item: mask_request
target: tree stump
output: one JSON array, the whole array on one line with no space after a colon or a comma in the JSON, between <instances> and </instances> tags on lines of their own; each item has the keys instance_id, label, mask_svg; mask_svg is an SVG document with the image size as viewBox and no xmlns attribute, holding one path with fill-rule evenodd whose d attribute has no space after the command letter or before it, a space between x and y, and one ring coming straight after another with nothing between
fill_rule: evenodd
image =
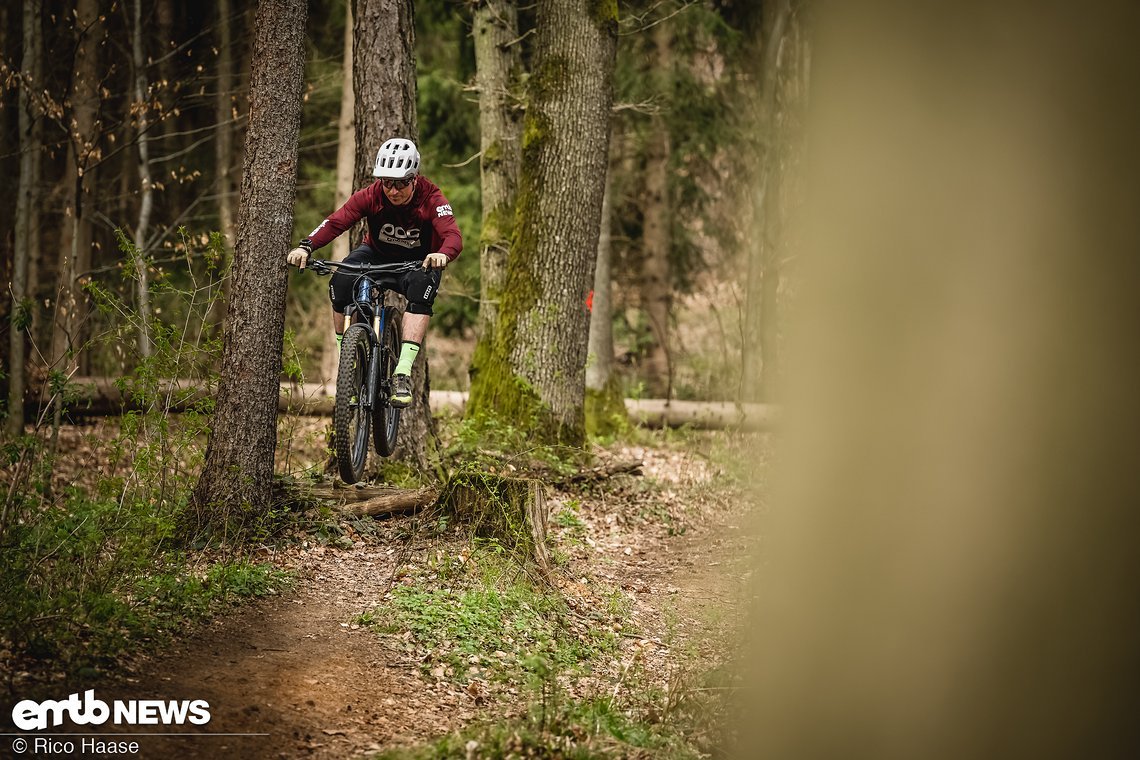
<instances>
[{"instance_id":1,"label":"tree stump","mask_svg":"<svg viewBox=\"0 0 1140 760\"><path fill-rule=\"evenodd\" d=\"M513 478L485 473L461 473L452 477L444 488L437 504L460 522L469 525L474 535L494 539L510 552L521 562L535 564L544 577L550 572L550 561L546 543L549 508L547 504L544 484L534 479Z\"/></svg>"}]
</instances>

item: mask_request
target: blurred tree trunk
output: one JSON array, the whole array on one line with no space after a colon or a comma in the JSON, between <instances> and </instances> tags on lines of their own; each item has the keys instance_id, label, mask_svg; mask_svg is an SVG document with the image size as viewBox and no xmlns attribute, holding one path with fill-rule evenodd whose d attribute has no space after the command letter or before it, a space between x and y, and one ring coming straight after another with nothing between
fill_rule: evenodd
<instances>
[{"instance_id":1,"label":"blurred tree trunk","mask_svg":"<svg viewBox=\"0 0 1140 760\"><path fill-rule=\"evenodd\" d=\"M672 389L672 367L669 343L669 327L672 299L672 283L670 261L672 242L671 228L672 220L669 185L670 138L664 117L659 113L652 115L645 171L646 193L643 240L644 258L639 290L653 339L642 368L650 396L669 399ZM663 23L654 27L652 37L653 51L650 76L658 79L663 90L671 86L669 78L672 67L671 25Z\"/></svg>"},{"instance_id":2,"label":"blurred tree trunk","mask_svg":"<svg viewBox=\"0 0 1140 760\"><path fill-rule=\"evenodd\" d=\"M627 417L621 385L614 373L612 278L612 183L614 170L612 163L607 169L603 198L590 318L586 373L586 427L589 434L607 434L622 426Z\"/></svg>"},{"instance_id":3,"label":"blurred tree trunk","mask_svg":"<svg viewBox=\"0 0 1140 760\"><path fill-rule=\"evenodd\" d=\"M100 99L99 89L98 51L104 32L96 0L78 0L75 12L75 29L77 37L73 79L69 95L71 120L68 137L68 147L63 180L65 208L58 264L58 292L53 298L55 312L50 363L54 369L67 373L79 367L78 352L82 344L80 333L87 307L87 296L82 292L80 277L91 269L92 232L88 208L94 180L92 166L98 159L97 118Z\"/></svg>"},{"instance_id":4,"label":"blurred tree trunk","mask_svg":"<svg viewBox=\"0 0 1140 760\"><path fill-rule=\"evenodd\" d=\"M241 145L235 157L234 137L239 109L239 91L247 91L249 65L248 56L251 46L246 44L241 67L241 83L235 91L235 79L232 25L235 21L231 0L219 0L216 23L218 32L217 90L215 94L215 176L219 227L226 243L218 272L219 284L210 306L208 321L217 333L221 333L231 290L232 279L230 272L235 235L234 209L236 193L233 167L244 162Z\"/></svg>"},{"instance_id":5,"label":"blurred tree trunk","mask_svg":"<svg viewBox=\"0 0 1140 760\"><path fill-rule=\"evenodd\" d=\"M416 114L416 85L414 12L411 0L356 0L355 11L353 57L353 75L356 154L355 187L362 187L373 181L372 171L377 150L386 139L403 136L418 142ZM411 462L423 471L432 467L428 452L435 448L436 432L429 405L430 377L427 346L430 336L413 369L413 404L402 412L396 457Z\"/></svg>"},{"instance_id":6,"label":"blurred tree trunk","mask_svg":"<svg viewBox=\"0 0 1140 760\"><path fill-rule=\"evenodd\" d=\"M475 352L484 352L480 372L473 377L467 416L496 416L531 430L535 441L582 445L585 436L584 397L589 315L586 308L587 293L593 285L607 165L617 26L617 3L582 0L540 0L537 4L534 67L528 82L528 101L524 124L516 219L497 324L492 341L482 337Z\"/></svg>"},{"instance_id":7,"label":"blurred tree trunk","mask_svg":"<svg viewBox=\"0 0 1140 760\"><path fill-rule=\"evenodd\" d=\"M233 202L233 183L231 175L233 156L233 134L234 104L233 100L234 76L231 24L232 9L231 0L218 0L217 27L218 31L217 90L215 97L215 119L216 123L215 156L216 190L220 230L226 238L227 248L232 246L234 237Z\"/></svg>"},{"instance_id":8,"label":"blurred tree trunk","mask_svg":"<svg viewBox=\"0 0 1140 760\"><path fill-rule=\"evenodd\" d=\"M520 111L516 90L521 71L516 0L481 0L474 9L473 27L476 67L476 83L479 91L482 209L482 247L480 253L481 295L479 313L479 334L491 336L497 319L497 306L505 278L505 266L512 230L520 159ZM471 372L478 373L479 367L474 365Z\"/></svg>"},{"instance_id":9,"label":"blurred tree trunk","mask_svg":"<svg viewBox=\"0 0 1140 760\"><path fill-rule=\"evenodd\" d=\"M338 124L338 147L336 173L335 203L338 208L344 204L353 192L355 150L353 76L353 17L351 0L347 0L343 52L343 89ZM335 383L338 361L337 344L333 330L326 330L322 353L321 380L327 384ZM350 246L350 235L346 234L337 238L332 245L332 258L341 261L347 256ZM322 304L321 311L328 311Z\"/></svg>"},{"instance_id":10,"label":"blurred tree trunk","mask_svg":"<svg viewBox=\"0 0 1140 760\"><path fill-rule=\"evenodd\" d=\"M34 112L30 93L33 87L42 87L40 10L35 0L24 0L23 4L21 81L18 118L20 155L20 172L17 196L14 255L11 284L11 303L9 337L9 375L7 432L12 437L23 432L25 383L26 377L25 334L31 323L33 300L29 294L28 266L32 255L32 230L39 225L39 211L37 203L42 147L40 120Z\"/></svg>"},{"instance_id":11,"label":"blurred tree trunk","mask_svg":"<svg viewBox=\"0 0 1140 760\"><path fill-rule=\"evenodd\" d=\"M761 89L759 95L758 129L763 141L760 187L756 197L756 244L749 257L746 294L742 400L748 402L767 401L777 370L775 358L778 331L777 297L779 278L779 258L773 246L779 235L772 225L778 225L780 217L777 186L780 181L780 137L777 119L780 49L790 13L789 0L779 0L765 20L766 30L762 52Z\"/></svg>"},{"instance_id":12,"label":"blurred tree trunk","mask_svg":"<svg viewBox=\"0 0 1140 760\"><path fill-rule=\"evenodd\" d=\"M254 48L250 95L250 114L238 214L238 230L235 248L233 296L228 305L222 363L213 427L207 447L206 462L193 495L197 524L185 525L191 532L208 526L225 529L249 527L269 508L276 443L276 427L285 315L286 265L282 252L288 249L291 238L304 75L306 0L260 0L254 27Z\"/></svg>"},{"instance_id":13,"label":"blurred tree trunk","mask_svg":"<svg viewBox=\"0 0 1140 760\"><path fill-rule=\"evenodd\" d=\"M139 319L138 348L140 356L147 357L152 353L149 331L150 315L150 295L146 247L154 199L153 185L150 168L148 122L149 99L142 31L142 0L134 0L133 14L132 57L134 72L134 100L138 108L137 132L138 170L140 185L140 204L134 243L134 265L137 289L137 306Z\"/></svg>"}]
</instances>

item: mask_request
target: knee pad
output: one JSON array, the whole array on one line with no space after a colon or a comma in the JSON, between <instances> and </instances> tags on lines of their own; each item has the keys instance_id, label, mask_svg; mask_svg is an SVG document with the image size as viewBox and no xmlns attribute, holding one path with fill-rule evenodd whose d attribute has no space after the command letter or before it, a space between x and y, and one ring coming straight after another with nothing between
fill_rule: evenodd
<instances>
[{"instance_id":1,"label":"knee pad","mask_svg":"<svg viewBox=\"0 0 1140 760\"><path fill-rule=\"evenodd\" d=\"M407 311L414 314L433 315L432 307L437 294L441 278L440 270L428 270L416 269L407 273L402 277L401 286L402 292L408 302Z\"/></svg>"}]
</instances>

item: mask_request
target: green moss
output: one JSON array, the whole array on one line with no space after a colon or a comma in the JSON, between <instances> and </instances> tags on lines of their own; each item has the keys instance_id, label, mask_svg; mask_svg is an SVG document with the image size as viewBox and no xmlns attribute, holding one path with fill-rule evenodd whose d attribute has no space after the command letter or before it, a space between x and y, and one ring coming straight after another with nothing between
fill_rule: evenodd
<instances>
[{"instance_id":1,"label":"green moss","mask_svg":"<svg viewBox=\"0 0 1140 760\"><path fill-rule=\"evenodd\" d=\"M624 401L624 395L616 377L611 377L605 388L599 390L587 389L585 400L585 422L587 434L594 436L610 437L626 433L631 428Z\"/></svg>"},{"instance_id":2,"label":"green moss","mask_svg":"<svg viewBox=\"0 0 1140 760\"><path fill-rule=\"evenodd\" d=\"M502 160L503 156L503 149L499 140L494 141L484 149L482 157L483 166L488 167L493 166Z\"/></svg>"},{"instance_id":3,"label":"green moss","mask_svg":"<svg viewBox=\"0 0 1140 760\"><path fill-rule=\"evenodd\" d=\"M590 14L596 25L601 29L607 32L616 33L619 20L619 13L617 0L592 0L590 10Z\"/></svg>"}]
</instances>

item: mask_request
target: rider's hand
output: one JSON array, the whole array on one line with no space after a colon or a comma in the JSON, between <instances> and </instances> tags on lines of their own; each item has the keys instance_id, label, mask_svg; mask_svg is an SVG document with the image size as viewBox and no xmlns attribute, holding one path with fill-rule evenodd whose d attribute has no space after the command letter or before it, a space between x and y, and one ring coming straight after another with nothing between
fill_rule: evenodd
<instances>
[{"instance_id":1,"label":"rider's hand","mask_svg":"<svg viewBox=\"0 0 1140 760\"><path fill-rule=\"evenodd\" d=\"M306 266L310 255L309 251L302 247L298 247L291 250L287 256L287 260L288 264L298 267L303 270Z\"/></svg>"},{"instance_id":2,"label":"rider's hand","mask_svg":"<svg viewBox=\"0 0 1140 760\"><path fill-rule=\"evenodd\" d=\"M430 253L424 260L422 265L424 269L442 269L446 267L450 260L445 254L436 252L438 253Z\"/></svg>"}]
</instances>

